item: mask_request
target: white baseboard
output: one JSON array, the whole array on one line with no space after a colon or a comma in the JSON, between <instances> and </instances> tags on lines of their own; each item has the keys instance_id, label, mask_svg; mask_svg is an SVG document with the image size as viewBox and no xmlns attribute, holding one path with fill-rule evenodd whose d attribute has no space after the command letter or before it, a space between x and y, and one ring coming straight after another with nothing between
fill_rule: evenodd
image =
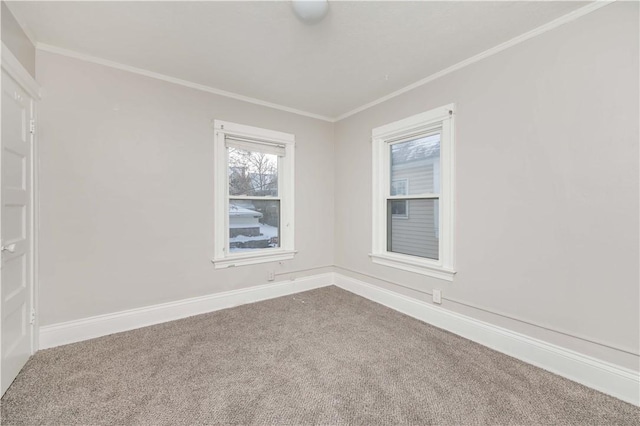
<instances>
[{"instance_id":1,"label":"white baseboard","mask_svg":"<svg viewBox=\"0 0 640 426\"><path fill-rule=\"evenodd\" d=\"M40 327L39 331L40 349L44 349L81 341L187 317L292 294L326 286L333 285L333 273L325 273L317 275L230 291L123 311Z\"/></svg>"},{"instance_id":2,"label":"white baseboard","mask_svg":"<svg viewBox=\"0 0 640 426\"><path fill-rule=\"evenodd\" d=\"M635 405L640 405L640 378L638 372L603 361L500 327L423 302L373 285L335 272L334 285L422 321L446 330L521 360Z\"/></svg>"},{"instance_id":3,"label":"white baseboard","mask_svg":"<svg viewBox=\"0 0 640 426\"><path fill-rule=\"evenodd\" d=\"M193 298L40 327L40 350L169 321L296 293L327 286L334 285L422 321L454 333L491 348L564 377L636 405L640 405L640 378L637 372L603 361L497 326L408 297L338 273L326 273L318 275Z\"/></svg>"}]
</instances>

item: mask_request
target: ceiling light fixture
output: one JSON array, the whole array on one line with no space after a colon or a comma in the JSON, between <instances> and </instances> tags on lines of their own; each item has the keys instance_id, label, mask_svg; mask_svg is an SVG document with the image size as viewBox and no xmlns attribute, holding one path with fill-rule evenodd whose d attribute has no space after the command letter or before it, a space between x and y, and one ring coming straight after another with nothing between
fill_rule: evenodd
<instances>
[{"instance_id":1,"label":"ceiling light fixture","mask_svg":"<svg viewBox=\"0 0 640 426\"><path fill-rule=\"evenodd\" d=\"M305 23L312 24L320 22L327 14L329 7L328 0L292 0L293 10L298 18Z\"/></svg>"}]
</instances>

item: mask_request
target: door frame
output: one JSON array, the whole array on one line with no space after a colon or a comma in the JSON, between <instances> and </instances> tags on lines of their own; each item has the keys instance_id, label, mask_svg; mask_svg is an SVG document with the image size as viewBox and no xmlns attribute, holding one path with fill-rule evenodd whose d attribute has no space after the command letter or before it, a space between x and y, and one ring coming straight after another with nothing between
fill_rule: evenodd
<instances>
[{"instance_id":1,"label":"door frame","mask_svg":"<svg viewBox=\"0 0 640 426\"><path fill-rule=\"evenodd\" d=\"M37 137L36 104L41 98L41 87L13 54L6 45L2 42L1 55L1 68L23 88L28 95L32 97L30 116L33 124L30 135L31 151L31 189L30 193L31 209L31 232L30 251L31 261L30 270L31 279L29 284L30 290L32 312L35 312L34 322L30 325L32 329L31 356L39 349L39 292L38 261L38 213L39 209L38 190L38 160Z\"/></svg>"}]
</instances>

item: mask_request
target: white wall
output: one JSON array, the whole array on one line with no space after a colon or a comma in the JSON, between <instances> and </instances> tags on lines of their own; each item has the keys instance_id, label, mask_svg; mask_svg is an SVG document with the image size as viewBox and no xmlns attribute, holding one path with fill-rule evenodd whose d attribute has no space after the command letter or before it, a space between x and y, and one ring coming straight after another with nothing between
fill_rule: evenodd
<instances>
[{"instance_id":1,"label":"white wall","mask_svg":"<svg viewBox=\"0 0 640 426\"><path fill-rule=\"evenodd\" d=\"M39 107L38 139L40 147L40 323L44 325L266 283L268 271L309 270L295 275L300 276L321 272L318 268L333 264L333 125L329 123L218 96L125 72L49 53L37 51L37 75L44 92ZM211 122L213 118L296 134L296 258L282 265L275 263L216 270L210 260L213 256L213 128Z\"/></svg>"},{"instance_id":2,"label":"white wall","mask_svg":"<svg viewBox=\"0 0 640 426\"><path fill-rule=\"evenodd\" d=\"M336 227L335 252L338 271L426 301L433 288L443 289L443 307L638 370L639 336L639 209L638 2L616 3L337 123L336 128ZM371 129L452 102L457 105L455 250L457 275L451 283L373 264L367 255L371 250Z\"/></svg>"}]
</instances>

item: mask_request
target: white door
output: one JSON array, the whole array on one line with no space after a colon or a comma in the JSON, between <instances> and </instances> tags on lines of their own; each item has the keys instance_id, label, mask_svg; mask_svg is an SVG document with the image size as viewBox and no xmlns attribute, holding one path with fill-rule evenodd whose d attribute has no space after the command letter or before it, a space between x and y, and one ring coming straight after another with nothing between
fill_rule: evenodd
<instances>
[{"instance_id":1,"label":"white door","mask_svg":"<svg viewBox=\"0 0 640 426\"><path fill-rule=\"evenodd\" d=\"M31 167L32 145L31 123L34 100L2 69L1 131L0 170L0 232L1 242L0 313L1 319L0 342L0 396L4 393L27 361L32 352L32 251L31 191L32 183Z\"/></svg>"}]
</instances>

